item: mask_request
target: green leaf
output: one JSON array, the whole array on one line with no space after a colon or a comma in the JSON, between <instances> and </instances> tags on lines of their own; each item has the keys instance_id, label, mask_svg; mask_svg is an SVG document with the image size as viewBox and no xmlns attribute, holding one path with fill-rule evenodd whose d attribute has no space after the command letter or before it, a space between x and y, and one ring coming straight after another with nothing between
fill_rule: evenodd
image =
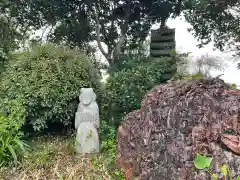
<instances>
[{"instance_id":1,"label":"green leaf","mask_svg":"<svg viewBox=\"0 0 240 180\"><path fill-rule=\"evenodd\" d=\"M217 174L213 173L212 175L212 179L213 178L217 180L218 179Z\"/></svg>"},{"instance_id":2,"label":"green leaf","mask_svg":"<svg viewBox=\"0 0 240 180\"><path fill-rule=\"evenodd\" d=\"M202 154L197 154L196 158L194 160L194 164L197 169L202 169L209 168L212 160L210 160L212 159L207 157L200 155Z\"/></svg>"},{"instance_id":3,"label":"green leaf","mask_svg":"<svg viewBox=\"0 0 240 180\"><path fill-rule=\"evenodd\" d=\"M22 151L26 151L29 146L23 141L22 141L18 139L14 139L14 141L18 146L21 150Z\"/></svg>"},{"instance_id":4,"label":"green leaf","mask_svg":"<svg viewBox=\"0 0 240 180\"><path fill-rule=\"evenodd\" d=\"M222 172L225 177L227 176L228 168L229 167L225 164L220 167L220 171Z\"/></svg>"},{"instance_id":5,"label":"green leaf","mask_svg":"<svg viewBox=\"0 0 240 180\"><path fill-rule=\"evenodd\" d=\"M236 180L240 180L240 176L238 176Z\"/></svg>"},{"instance_id":6,"label":"green leaf","mask_svg":"<svg viewBox=\"0 0 240 180\"><path fill-rule=\"evenodd\" d=\"M60 174L59 176L59 180L63 180L63 178Z\"/></svg>"},{"instance_id":7,"label":"green leaf","mask_svg":"<svg viewBox=\"0 0 240 180\"><path fill-rule=\"evenodd\" d=\"M15 150L11 147L13 146L9 145L8 148L16 164L17 160L17 156Z\"/></svg>"},{"instance_id":8,"label":"green leaf","mask_svg":"<svg viewBox=\"0 0 240 180\"><path fill-rule=\"evenodd\" d=\"M237 88L236 84L232 84L231 87L232 89L236 89Z\"/></svg>"}]
</instances>

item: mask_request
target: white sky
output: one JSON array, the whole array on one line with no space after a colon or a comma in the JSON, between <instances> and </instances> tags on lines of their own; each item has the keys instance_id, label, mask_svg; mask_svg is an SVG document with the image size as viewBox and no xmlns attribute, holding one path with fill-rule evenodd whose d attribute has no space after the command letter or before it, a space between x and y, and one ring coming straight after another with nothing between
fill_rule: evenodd
<instances>
[{"instance_id":1,"label":"white sky","mask_svg":"<svg viewBox=\"0 0 240 180\"><path fill-rule=\"evenodd\" d=\"M187 30L187 28L191 27L183 18L179 17L175 19L168 20L167 25L171 28L175 28L176 30L176 50L179 52L192 52L192 55L195 57L208 53L209 55L213 55L220 56L223 60L224 58L224 62L228 63L228 67L226 68L224 72L212 72L210 73L214 76L221 74L225 74L221 77L225 82L229 83L233 83L237 84L238 87L240 87L240 70L237 69L237 62L233 62L233 60L231 60L232 55L231 57L230 53L224 53L217 50L215 51L213 50L213 46L214 45L210 44L203 48L199 49L197 46L198 42Z\"/></svg>"}]
</instances>

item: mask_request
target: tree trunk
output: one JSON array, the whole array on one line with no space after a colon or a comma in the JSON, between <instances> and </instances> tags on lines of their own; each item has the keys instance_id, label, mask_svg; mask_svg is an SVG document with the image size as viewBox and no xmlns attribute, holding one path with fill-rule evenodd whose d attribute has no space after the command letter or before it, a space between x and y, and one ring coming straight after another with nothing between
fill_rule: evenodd
<instances>
[{"instance_id":1,"label":"tree trunk","mask_svg":"<svg viewBox=\"0 0 240 180\"><path fill-rule=\"evenodd\" d=\"M130 3L127 9L125 17L124 16L123 22L120 26L120 30L121 30L119 39L115 46L116 47L112 50L108 49L108 52L107 52L103 49L101 40L100 35L100 24L99 19L97 13L96 16L96 30L97 38L96 38L99 49L108 62L110 68L113 67L116 62L114 61L117 61L120 55L124 54L123 53L121 49L121 48L124 44L126 38L126 34L128 30L128 22L130 14L129 12L130 10Z\"/></svg>"}]
</instances>

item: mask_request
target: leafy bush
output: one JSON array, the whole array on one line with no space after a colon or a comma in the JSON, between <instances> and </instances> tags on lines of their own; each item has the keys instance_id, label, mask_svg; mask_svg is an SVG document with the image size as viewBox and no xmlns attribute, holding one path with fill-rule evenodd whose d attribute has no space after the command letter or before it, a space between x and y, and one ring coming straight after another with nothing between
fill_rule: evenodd
<instances>
[{"instance_id":1,"label":"leafy bush","mask_svg":"<svg viewBox=\"0 0 240 180\"><path fill-rule=\"evenodd\" d=\"M24 122L24 116L23 118L24 110L21 101L17 100L9 101L3 101L3 99L1 104L0 119L0 167L7 164L13 160L16 162L18 161L18 157L20 157L28 147L26 143L22 140L23 133L20 130Z\"/></svg>"},{"instance_id":2,"label":"leafy bush","mask_svg":"<svg viewBox=\"0 0 240 180\"><path fill-rule=\"evenodd\" d=\"M171 78L172 78L176 71L176 66L174 66L176 61L174 58L166 57L157 59L145 58L140 60L131 62L131 67L126 65L125 67L129 67L111 74L107 81L106 86L106 95L108 104L105 105L105 110L110 109L108 117L114 117L114 121L118 124L118 123L122 118L125 114L139 108L142 99L144 94L153 87L158 84L164 83Z\"/></svg>"},{"instance_id":3,"label":"leafy bush","mask_svg":"<svg viewBox=\"0 0 240 180\"><path fill-rule=\"evenodd\" d=\"M13 99L19 95L23 96L26 103L26 111L25 115L26 119L26 124L30 124L35 131L40 131L54 123L59 123L65 126L71 125L74 117L77 106L80 87L93 87L98 96L100 92L100 79L91 59L81 54L76 50L61 46L56 46L49 44L33 46L31 49L25 51L14 55L14 57L9 66L3 74L0 91L0 95L9 99Z\"/></svg>"},{"instance_id":4,"label":"leafy bush","mask_svg":"<svg viewBox=\"0 0 240 180\"><path fill-rule=\"evenodd\" d=\"M100 136L101 147L101 151L108 154L108 158L106 160L108 165L114 165L111 167L114 167L116 154L116 131L113 126L107 125L109 124L105 121L101 121Z\"/></svg>"},{"instance_id":5,"label":"leafy bush","mask_svg":"<svg viewBox=\"0 0 240 180\"><path fill-rule=\"evenodd\" d=\"M116 131L114 126L110 125L109 124L107 121L102 120L101 122L100 131L101 152L104 154L104 163L110 171L112 176L117 180L117 179L121 180L124 179L123 173L116 169L115 170L116 154Z\"/></svg>"}]
</instances>

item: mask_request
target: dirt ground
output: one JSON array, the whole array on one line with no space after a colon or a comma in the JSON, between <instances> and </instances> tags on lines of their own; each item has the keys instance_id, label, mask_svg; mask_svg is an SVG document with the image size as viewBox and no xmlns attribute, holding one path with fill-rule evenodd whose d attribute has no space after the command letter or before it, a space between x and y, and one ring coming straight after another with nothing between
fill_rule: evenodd
<instances>
[{"instance_id":1,"label":"dirt ground","mask_svg":"<svg viewBox=\"0 0 240 180\"><path fill-rule=\"evenodd\" d=\"M109 169L105 162L105 155L101 154L96 155L80 156L75 154L74 149L74 137L69 138L63 137L56 137L44 137L33 139L30 143L30 150L20 162L20 163L16 165L12 165L9 167L0 169L0 179L3 180L107 180L116 179L116 176L121 177L120 172L114 169Z\"/></svg>"}]
</instances>

